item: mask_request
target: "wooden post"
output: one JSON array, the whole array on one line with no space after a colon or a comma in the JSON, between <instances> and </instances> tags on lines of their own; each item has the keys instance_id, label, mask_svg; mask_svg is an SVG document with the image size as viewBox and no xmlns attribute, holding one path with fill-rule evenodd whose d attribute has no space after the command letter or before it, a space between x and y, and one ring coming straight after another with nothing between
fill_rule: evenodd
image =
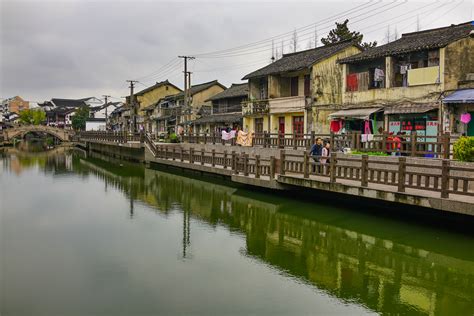
<instances>
[{"instance_id":1,"label":"wooden post","mask_svg":"<svg viewBox=\"0 0 474 316\"><path fill-rule=\"evenodd\" d=\"M207 144L207 135L208 134L204 133L204 144Z\"/></svg>"},{"instance_id":2,"label":"wooden post","mask_svg":"<svg viewBox=\"0 0 474 316\"><path fill-rule=\"evenodd\" d=\"M441 198L448 198L449 196L449 176L450 160L446 159L443 159L442 162L441 182Z\"/></svg>"},{"instance_id":3,"label":"wooden post","mask_svg":"<svg viewBox=\"0 0 474 316\"><path fill-rule=\"evenodd\" d=\"M227 150L224 150L223 157L223 168L226 169L227 169Z\"/></svg>"},{"instance_id":4,"label":"wooden post","mask_svg":"<svg viewBox=\"0 0 474 316\"><path fill-rule=\"evenodd\" d=\"M212 167L215 167L215 149L212 149L211 163Z\"/></svg>"},{"instance_id":5,"label":"wooden post","mask_svg":"<svg viewBox=\"0 0 474 316\"><path fill-rule=\"evenodd\" d=\"M296 150L297 148L297 139L296 132L294 132L293 135L293 149Z\"/></svg>"},{"instance_id":6,"label":"wooden post","mask_svg":"<svg viewBox=\"0 0 474 316\"><path fill-rule=\"evenodd\" d=\"M244 176L248 176L249 174L249 168L248 161L249 163L249 158L248 154L243 153L245 154L243 154L244 170Z\"/></svg>"},{"instance_id":7,"label":"wooden post","mask_svg":"<svg viewBox=\"0 0 474 316\"><path fill-rule=\"evenodd\" d=\"M351 135L351 150L356 150L357 147L356 142L356 132L352 132ZM331 145L332 147L332 144Z\"/></svg>"},{"instance_id":8,"label":"wooden post","mask_svg":"<svg viewBox=\"0 0 474 316\"><path fill-rule=\"evenodd\" d=\"M285 174L285 150L283 149L281 150L280 151L280 174L283 175Z\"/></svg>"},{"instance_id":9,"label":"wooden post","mask_svg":"<svg viewBox=\"0 0 474 316\"><path fill-rule=\"evenodd\" d=\"M443 158L445 159L449 159L450 153L450 136L448 133L444 133L442 134L443 152Z\"/></svg>"},{"instance_id":10,"label":"wooden post","mask_svg":"<svg viewBox=\"0 0 474 316\"><path fill-rule=\"evenodd\" d=\"M194 162L194 149L195 148L191 147L189 149L189 163L193 164Z\"/></svg>"},{"instance_id":11,"label":"wooden post","mask_svg":"<svg viewBox=\"0 0 474 316\"><path fill-rule=\"evenodd\" d=\"M399 157L398 162L399 162L398 169L398 192L405 192L406 171L406 157Z\"/></svg>"},{"instance_id":12,"label":"wooden post","mask_svg":"<svg viewBox=\"0 0 474 316\"><path fill-rule=\"evenodd\" d=\"M260 178L260 155L256 155L255 158L255 178Z\"/></svg>"},{"instance_id":13,"label":"wooden post","mask_svg":"<svg viewBox=\"0 0 474 316\"><path fill-rule=\"evenodd\" d=\"M337 153L332 153L330 161L330 181L331 183L335 183L336 181L336 175L337 157Z\"/></svg>"},{"instance_id":14,"label":"wooden post","mask_svg":"<svg viewBox=\"0 0 474 316\"><path fill-rule=\"evenodd\" d=\"M173 145L172 155L172 159L174 162L175 158L175 148Z\"/></svg>"},{"instance_id":15,"label":"wooden post","mask_svg":"<svg viewBox=\"0 0 474 316\"><path fill-rule=\"evenodd\" d=\"M235 171L233 172L236 173L236 155L235 151L232 151L231 154L231 169Z\"/></svg>"},{"instance_id":16,"label":"wooden post","mask_svg":"<svg viewBox=\"0 0 474 316\"><path fill-rule=\"evenodd\" d=\"M331 148L336 148L334 141L334 133L332 132L330 132L330 144Z\"/></svg>"},{"instance_id":17,"label":"wooden post","mask_svg":"<svg viewBox=\"0 0 474 316\"><path fill-rule=\"evenodd\" d=\"M275 161L276 161L274 156L270 156L270 179L274 179L275 177Z\"/></svg>"},{"instance_id":18,"label":"wooden post","mask_svg":"<svg viewBox=\"0 0 474 316\"><path fill-rule=\"evenodd\" d=\"M381 147L382 145L381 151L385 153L387 153L387 149L386 142L388 133L384 131L382 134L382 142Z\"/></svg>"},{"instance_id":19,"label":"wooden post","mask_svg":"<svg viewBox=\"0 0 474 316\"><path fill-rule=\"evenodd\" d=\"M416 132L414 132L410 134L411 152L410 156L414 157L415 155L416 157L416 149L417 137Z\"/></svg>"},{"instance_id":20,"label":"wooden post","mask_svg":"<svg viewBox=\"0 0 474 316\"><path fill-rule=\"evenodd\" d=\"M359 152L361 149L361 134L362 133L356 132L356 141L357 147L356 147Z\"/></svg>"},{"instance_id":21,"label":"wooden post","mask_svg":"<svg viewBox=\"0 0 474 316\"><path fill-rule=\"evenodd\" d=\"M180 161L183 162L184 160L183 147L180 147Z\"/></svg>"},{"instance_id":22,"label":"wooden post","mask_svg":"<svg viewBox=\"0 0 474 316\"><path fill-rule=\"evenodd\" d=\"M361 186L363 187L367 187L368 185L368 155L362 155L361 166Z\"/></svg>"},{"instance_id":23,"label":"wooden post","mask_svg":"<svg viewBox=\"0 0 474 316\"><path fill-rule=\"evenodd\" d=\"M168 157L168 148L169 147L165 146L165 157L163 158L167 159Z\"/></svg>"},{"instance_id":24,"label":"wooden post","mask_svg":"<svg viewBox=\"0 0 474 316\"><path fill-rule=\"evenodd\" d=\"M263 147L266 148L267 146L267 133L268 132L264 131L263 136Z\"/></svg>"},{"instance_id":25,"label":"wooden post","mask_svg":"<svg viewBox=\"0 0 474 316\"><path fill-rule=\"evenodd\" d=\"M213 132L212 135L212 144L215 145L215 141L216 135L215 137L215 132Z\"/></svg>"},{"instance_id":26,"label":"wooden post","mask_svg":"<svg viewBox=\"0 0 474 316\"><path fill-rule=\"evenodd\" d=\"M308 149L310 149L315 142L315 131L311 131L311 138L310 143ZM331 142L331 146L335 146L332 144Z\"/></svg>"},{"instance_id":27,"label":"wooden post","mask_svg":"<svg viewBox=\"0 0 474 316\"><path fill-rule=\"evenodd\" d=\"M203 147L201 150L201 165L204 165L204 159L205 151Z\"/></svg>"},{"instance_id":28,"label":"wooden post","mask_svg":"<svg viewBox=\"0 0 474 316\"><path fill-rule=\"evenodd\" d=\"M304 154L304 163L303 167L304 173L304 178L309 178L309 164L308 153L305 149Z\"/></svg>"}]
</instances>

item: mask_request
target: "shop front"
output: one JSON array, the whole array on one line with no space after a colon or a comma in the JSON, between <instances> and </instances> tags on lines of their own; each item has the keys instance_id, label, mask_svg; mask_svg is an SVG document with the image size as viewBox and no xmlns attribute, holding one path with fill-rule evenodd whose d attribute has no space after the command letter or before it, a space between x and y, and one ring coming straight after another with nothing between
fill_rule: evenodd
<instances>
[{"instance_id":1,"label":"shop front","mask_svg":"<svg viewBox=\"0 0 474 316\"><path fill-rule=\"evenodd\" d=\"M443 99L443 105L444 113L443 118L444 130L452 133L469 136L474 136L474 89L461 89L463 90L458 90Z\"/></svg>"},{"instance_id":2,"label":"shop front","mask_svg":"<svg viewBox=\"0 0 474 316\"><path fill-rule=\"evenodd\" d=\"M435 103L430 103L428 104L401 104L388 107L384 111L388 125L388 132L392 134L404 134L409 135L415 132L418 136L418 140L422 141L429 136L434 137L438 135L439 131L439 122L438 111L439 105Z\"/></svg>"},{"instance_id":3,"label":"shop front","mask_svg":"<svg viewBox=\"0 0 474 316\"><path fill-rule=\"evenodd\" d=\"M329 117L331 121L330 126L330 131L337 134L341 134L354 132L358 132L364 135L370 135L377 134L383 131L383 118L382 107L373 107L369 108L358 108L342 110L329 114Z\"/></svg>"}]
</instances>

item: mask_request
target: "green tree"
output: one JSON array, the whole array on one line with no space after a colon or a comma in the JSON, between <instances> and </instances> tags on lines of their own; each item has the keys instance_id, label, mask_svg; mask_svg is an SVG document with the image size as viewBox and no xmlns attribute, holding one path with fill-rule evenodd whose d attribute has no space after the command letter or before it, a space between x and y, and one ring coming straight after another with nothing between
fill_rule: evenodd
<instances>
[{"instance_id":1,"label":"green tree","mask_svg":"<svg viewBox=\"0 0 474 316\"><path fill-rule=\"evenodd\" d=\"M87 107L80 107L75 113L72 117L72 125L73 129L78 130L84 130L86 125L86 121L89 116L89 108Z\"/></svg>"},{"instance_id":2,"label":"green tree","mask_svg":"<svg viewBox=\"0 0 474 316\"><path fill-rule=\"evenodd\" d=\"M327 37L321 39L321 42L325 45L336 43L347 40L354 39L362 48L366 49L371 47L375 47L378 43L376 41L372 42L362 42L364 36L360 32L354 31L350 31L348 25L349 20L347 19L342 23L335 22L336 27L330 31Z\"/></svg>"},{"instance_id":3,"label":"green tree","mask_svg":"<svg viewBox=\"0 0 474 316\"><path fill-rule=\"evenodd\" d=\"M46 120L46 115L44 111L40 109L28 109L20 111L19 116L20 121L25 124L34 125L38 125L42 123Z\"/></svg>"}]
</instances>

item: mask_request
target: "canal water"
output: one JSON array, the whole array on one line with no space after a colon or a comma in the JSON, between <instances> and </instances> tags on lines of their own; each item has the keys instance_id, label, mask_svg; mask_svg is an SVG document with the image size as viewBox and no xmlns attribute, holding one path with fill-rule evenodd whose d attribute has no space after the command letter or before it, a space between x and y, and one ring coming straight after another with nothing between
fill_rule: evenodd
<instances>
[{"instance_id":1,"label":"canal water","mask_svg":"<svg viewBox=\"0 0 474 316\"><path fill-rule=\"evenodd\" d=\"M0 152L0 315L361 315L374 314L397 315L474 315L474 238L469 234L384 217L314 201L303 201L260 192L181 172L171 173L147 169L140 165L117 161L60 147L46 152L33 153L10 149Z\"/></svg>"}]
</instances>

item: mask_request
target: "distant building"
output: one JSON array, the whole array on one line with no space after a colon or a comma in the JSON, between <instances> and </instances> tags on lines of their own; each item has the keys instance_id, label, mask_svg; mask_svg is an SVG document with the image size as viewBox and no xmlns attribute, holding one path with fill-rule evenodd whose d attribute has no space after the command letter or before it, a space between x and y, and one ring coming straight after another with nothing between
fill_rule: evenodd
<instances>
[{"instance_id":1,"label":"distant building","mask_svg":"<svg viewBox=\"0 0 474 316\"><path fill-rule=\"evenodd\" d=\"M91 106L96 106L102 103L100 99L93 97L87 97L89 98L75 99L52 98L51 101L46 101L37 105L44 110L46 114L46 124L50 126L58 127L63 128L71 128L72 121L72 117L77 110L78 109L84 107L91 108Z\"/></svg>"},{"instance_id":2,"label":"distant building","mask_svg":"<svg viewBox=\"0 0 474 316\"><path fill-rule=\"evenodd\" d=\"M248 83L244 83L240 84L232 84L231 87L213 96L207 100L212 102L211 113L195 120L193 123L195 131L205 132L205 131L218 133L222 130L228 128L232 129L238 126L242 127L242 102L246 101L248 97Z\"/></svg>"},{"instance_id":3,"label":"distant building","mask_svg":"<svg viewBox=\"0 0 474 316\"><path fill-rule=\"evenodd\" d=\"M12 112L18 114L23 110L29 109L29 101L25 101L24 99L19 96L14 96L16 97L9 98L2 101L0 107L3 113L4 112Z\"/></svg>"}]
</instances>

